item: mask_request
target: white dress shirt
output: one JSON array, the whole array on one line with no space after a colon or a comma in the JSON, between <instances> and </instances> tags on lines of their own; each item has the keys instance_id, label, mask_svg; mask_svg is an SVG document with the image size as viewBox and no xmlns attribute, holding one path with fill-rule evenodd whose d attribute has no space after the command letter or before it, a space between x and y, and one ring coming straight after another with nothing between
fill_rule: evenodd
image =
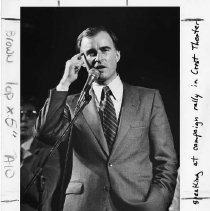
<instances>
[{"instance_id":1,"label":"white dress shirt","mask_svg":"<svg viewBox=\"0 0 210 211\"><path fill-rule=\"evenodd\" d=\"M117 118L118 120L120 113L121 107L123 95L123 85L121 80L118 74L107 86L109 87L112 92L113 96L112 95L110 96L114 106ZM101 93L104 86L105 85L100 85L95 82L94 82L92 86L94 92L96 97L95 99L96 101L96 105L98 109L99 109L101 98Z\"/></svg>"},{"instance_id":2,"label":"white dress shirt","mask_svg":"<svg viewBox=\"0 0 210 211\"><path fill-rule=\"evenodd\" d=\"M21 157L22 155L22 161L20 165L21 168L23 165L23 163L24 159L25 159L33 154L30 152L30 148L33 141L34 137L32 137L28 139L28 140L21 144L21 149L22 153Z\"/></svg>"},{"instance_id":3,"label":"white dress shirt","mask_svg":"<svg viewBox=\"0 0 210 211\"><path fill-rule=\"evenodd\" d=\"M21 146L24 150L29 151L30 148L33 141L34 137L29 138L28 140L21 144Z\"/></svg>"}]
</instances>

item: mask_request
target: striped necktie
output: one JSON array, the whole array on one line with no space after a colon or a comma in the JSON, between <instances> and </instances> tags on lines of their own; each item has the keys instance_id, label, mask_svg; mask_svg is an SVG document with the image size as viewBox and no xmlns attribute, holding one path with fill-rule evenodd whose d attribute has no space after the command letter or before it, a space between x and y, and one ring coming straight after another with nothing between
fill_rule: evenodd
<instances>
[{"instance_id":1,"label":"striped necktie","mask_svg":"<svg viewBox=\"0 0 210 211\"><path fill-rule=\"evenodd\" d=\"M109 87L108 86L104 86L106 87L103 87L102 92L100 106L100 113L103 129L105 137L106 138L109 150L111 152L113 144L114 144L115 138L117 132L118 124L115 109L112 101L110 95L112 95L112 93Z\"/></svg>"}]
</instances>

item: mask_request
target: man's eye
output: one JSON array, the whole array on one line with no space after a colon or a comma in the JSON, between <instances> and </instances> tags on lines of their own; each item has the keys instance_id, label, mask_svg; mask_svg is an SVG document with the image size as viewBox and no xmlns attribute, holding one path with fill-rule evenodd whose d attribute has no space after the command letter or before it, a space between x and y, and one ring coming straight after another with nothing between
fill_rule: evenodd
<instances>
[{"instance_id":1,"label":"man's eye","mask_svg":"<svg viewBox=\"0 0 210 211\"><path fill-rule=\"evenodd\" d=\"M87 56L93 57L96 56L97 52L94 50L90 50L87 52Z\"/></svg>"},{"instance_id":2,"label":"man's eye","mask_svg":"<svg viewBox=\"0 0 210 211\"><path fill-rule=\"evenodd\" d=\"M103 52L109 51L109 48L104 48L106 49L102 49Z\"/></svg>"},{"instance_id":3,"label":"man's eye","mask_svg":"<svg viewBox=\"0 0 210 211\"><path fill-rule=\"evenodd\" d=\"M96 55L93 51L92 53L89 53L88 56L93 57Z\"/></svg>"}]
</instances>

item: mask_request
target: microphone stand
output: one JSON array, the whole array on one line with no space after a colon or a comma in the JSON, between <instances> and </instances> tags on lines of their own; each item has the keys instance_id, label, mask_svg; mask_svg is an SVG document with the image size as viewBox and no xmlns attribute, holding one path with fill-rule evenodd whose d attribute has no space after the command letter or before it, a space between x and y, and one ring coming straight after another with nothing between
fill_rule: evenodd
<instances>
[{"instance_id":1,"label":"microphone stand","mask_svg":"<svg viewBox=\"0 0 210 211\"><path fill-rule=\"evenodd\" d=\"M40 183L41 183L38 189L40 190L39 193L39 202L43 203L42 202L40 199L41 198L44 190L43 177L42 175L43 169L45 166L50 157L54 154L55 150L59 147L62 142L62 139L66 134L68 130L72 131L72 128L74 123L78 116L84 108L90 101L92 98L92 96L88 93L87 92L84 96L84 98L79 105L80 106L77 106L74 112L74 115L72 119L68 125L67 126L62 135L56 142L51 149L49 153L46 157L41 165L36 170L34 175L26 187L23 193L23 198L24 198L26 194L33 184L40 178ZM65 172L62 183L62 187L64 182L65 176ZM70 145L70 137L68 140L68 145ZM40 204L41 206L43 205L41 204ZM41 211L40 208L39 211ZM71 132L70 133L71 135ZM62 196L62 193L61 194Z\"/></svg>"},{"instance_id":2,"label":"microphone stand","mask_svg":"<svg viewBox=\"0 0 210 211\"><path fill-rule=\"evenodd\" d=\"M44 201L42 201L44 189L45 187L45 183L46 179L42 174L42 170L38 176L38 180L37 178L38 185L39 199L39 204L38 211L42 211L42 202Z\"/></svg>"}]
</instances>

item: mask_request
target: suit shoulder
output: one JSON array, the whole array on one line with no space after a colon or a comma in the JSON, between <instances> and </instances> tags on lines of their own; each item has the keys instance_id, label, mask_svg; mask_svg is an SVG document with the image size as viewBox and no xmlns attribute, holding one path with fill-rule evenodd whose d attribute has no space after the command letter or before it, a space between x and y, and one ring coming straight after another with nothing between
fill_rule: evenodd
<instances>
[{"instance_id":1,"label":"suit shoulder","mask_svg":"<svg viewBox=\"0 0 210 211\"><path fill-rule=\"evenodd\" d=\"M49 143L44 143L44 142L35 138L33 141L32 145L32 149L33 148L36 150L41 151L47 153L51 150L52 146L52 145L47 144ZM58 151L58 150L56 148L55 153L56 155Z\"/></svg>"},{"instance_id":2,"label":"suit shoulder","mask_svg":"<svg viewBox=\"0 0 210 211\"><path fill-rule=\"evenodd\" d=\"M154 96L155 93L160 91L156 90L158 89L146 88L148 87L137 86L126 84L125 85L126 87L134 91L139 93L141 95L148 96L152 96L150 95Z\"/></svg>"}]
</instances>

